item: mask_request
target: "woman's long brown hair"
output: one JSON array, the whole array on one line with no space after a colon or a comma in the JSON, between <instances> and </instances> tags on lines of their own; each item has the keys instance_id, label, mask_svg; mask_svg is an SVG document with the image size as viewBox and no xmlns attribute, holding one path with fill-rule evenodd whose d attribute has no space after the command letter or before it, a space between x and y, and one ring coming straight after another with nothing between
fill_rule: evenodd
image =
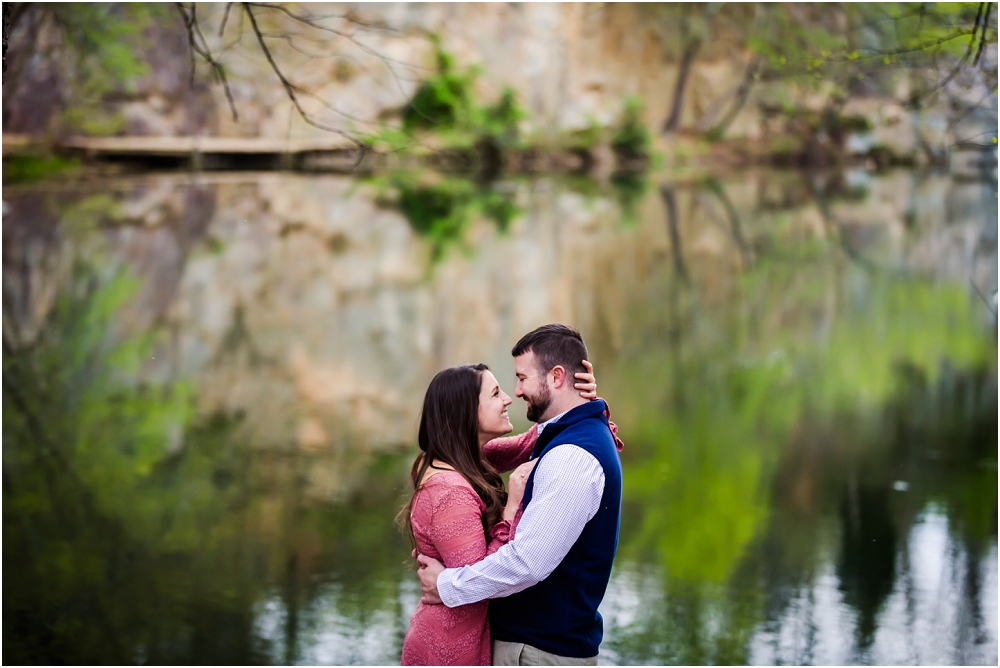
<instances>
[{"instance_id":1,"label":"woman's long brown hair","mask_svg":"<svg viewBox=\"0 0 1000 668\"><path fill-rule=\"evenodd\" d=\"M507 495L500 475L482 456L479 441L478 411L483 372L490 370L484 363L453 367L440 371L429 384L425 396L418 431L418 444L421 451L411 468L410 476L414 492L397 517L401 529L415 545L410 518L414 498L425 474L435 460L448 464L465 478L484 502L486 507L482 519L485 534L501 519Z\"/></svg>"}]
</instances>

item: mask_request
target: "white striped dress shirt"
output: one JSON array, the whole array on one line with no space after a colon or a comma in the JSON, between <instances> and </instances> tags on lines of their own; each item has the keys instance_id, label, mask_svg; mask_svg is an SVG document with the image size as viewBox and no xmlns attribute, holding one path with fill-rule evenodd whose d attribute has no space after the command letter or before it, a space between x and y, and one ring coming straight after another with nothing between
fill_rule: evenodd
<instances>
[{"instance_id":1,"label":"white striped dress shirt","mask_svg":"<svg viewBox=\"0 0 1000 668\"><path fill-rule=\"evenodd\" d=\"M604 471L597 459L583 448L570 444L560 444L547 453L535 467L532 500L525 509L517 526L514 540L503 546L495 553L472 565L444 570L439 576L437 584L439 594L445 606L454 607L492 598L504 597L519 592L544 580L561 562L599 508L605 485ZM563 414L539 425L539 436L546 425L559 419Z\"/></svg>"}]
</instances>

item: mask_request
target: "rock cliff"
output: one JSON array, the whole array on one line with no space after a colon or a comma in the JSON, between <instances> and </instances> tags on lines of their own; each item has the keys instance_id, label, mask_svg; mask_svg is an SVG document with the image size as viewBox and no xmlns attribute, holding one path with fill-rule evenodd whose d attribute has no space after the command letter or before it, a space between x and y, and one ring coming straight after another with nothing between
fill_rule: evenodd
<instances>
[{"instance_id":1,"label":"rock cliff","mask_svg":"<svg viewBox=\"0 0 1000 668\"><path fill-rule=\"evenodd\" d=\"M223 25L224 4L198 5L207 45L225 69L239 119L234 120L224 93L207 64L199 61L193 87L188 80L192 63L181 18L168 14L147 27L144 59L152 69L129 91L114 94L106 101L120 122L106 126L114 133L127 135L309 138L328 132L316 125L357 133L369 131L404 107L425 78L434 71L434 45L454 56L457 66L480 68L474 95L485 101L497 100L505 86L513 89L529 116L520 123L523 135L534 141L550 141L558 135L615 124L629 95L645 101L645 121L655 136L668 115L680 69L679 26L655 19L649 8L639 4L464 3L444 4L389 3L376 5L326 3L291 10L316 16L351 16L351 21L325 21L323 30L293 20L280 11L259 6L254 12L271 55L299 94L299 102L317 124L305 123L267 60L243 13L235 9L220 35L213 28ZM922 146L938 153L982 124L975 116L949 126L945 109L926 109L916 116L899 106L909 91L903 76L893 97L857 100L848 111L868 119L875 129L848 147L862 153L874 146L911 158ZM726 35L735 28L722 20L699 53L689 73L680 116L681 128L705 131L733 99L742 84L752 54ZM56 127L59 110L80 102L61 89L59 63L39 58L29 63L13 91L5 90L4 132L41 134ZM818 110L830 92L774 81L753 86L748 100L726 129L728 138L755 140L796 132L787 122L774 123L773 109ZM995 43L985 56L996 60ZM12 39L12 54L17 52L18 39Z\"/></svg>"}]
</instances>

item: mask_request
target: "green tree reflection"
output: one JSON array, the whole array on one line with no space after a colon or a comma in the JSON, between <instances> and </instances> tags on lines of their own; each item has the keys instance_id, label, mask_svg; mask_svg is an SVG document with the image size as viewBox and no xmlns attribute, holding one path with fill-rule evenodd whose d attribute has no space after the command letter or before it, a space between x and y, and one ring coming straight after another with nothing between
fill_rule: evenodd
<instances>
[{"instance_id":1,"label":"green tree reflection","mask_svg":"<svg viewBox=\"0 0 1000 668\"><path fill-rule=\"evenodd\" d=\"M240 416L195 417L191 390L183 381L141 382L140 367L156 343L157 332L128 337L115 327L115 316L135 291L136 282L122 274L102 282L90 268L81 265L36 342L17 347L5 338L3 386L4 416L4 640L7 659L17 663L267 664L297 662L328 605L358 630L381 611L391 617L395 629L384 650L388 658L397 654L406 620L399 607L398 584L411 574L401 567L407 551L391 520L395 512L402 478L399 458L388 457L363 467L361 490L339 503L318 503L306 494L308 478L322 462L300 456L249 452L243 445ZM276 601L286 622L279 633L263 633L258 624L262 602ZM338 588L332 597L324 587Z\"/></svg>"},{"instance_id":2,"label":"green tree reflection","mask_svg":"<svg viewBox=\"0 0 1000 668\"><path fill-rule=\"evenodd\" d=\"M995 395L995 343L977 320L976 305L961 287L906 279L836 260L832 254L807 247L781 248L780 240L770 253L742 276L735 298L719 307L702 301L696 291L667 276L628 313L636 343L622 349L643 351L619 360L619 368L606 370L616 417L628 437L624 463L624 509L619 568L641 563L655 564L662 574L663 594L646 593L649 615L625 628L615 629L610 647L626 664L653 661L693 664L747 662L748 642L758 625L778 614L789 588L810 582L820 561L835 561L846 603L858 610L857 646L862 658L877 626L877 613L893 587L898 544L931 491L922 489L909 512L892 494L899 470L921 454L899 430L921 415L920 405L936 405L935 416L922 415L931 443L952 442L957 458L981 460L996 453L965 454L997 425L985 407ZM980 501L966 472L950 479L944 492L968 520L971 535L995 534L996 499L992 492ZM948 409L947 385L965 379L979 388L979 397ZM995 464L983 474L983 489L996 489ZM955 471L970 471L969 461L956 463ZM839 543L839 558L830 552Z\"/></svg>"}]
</instances>

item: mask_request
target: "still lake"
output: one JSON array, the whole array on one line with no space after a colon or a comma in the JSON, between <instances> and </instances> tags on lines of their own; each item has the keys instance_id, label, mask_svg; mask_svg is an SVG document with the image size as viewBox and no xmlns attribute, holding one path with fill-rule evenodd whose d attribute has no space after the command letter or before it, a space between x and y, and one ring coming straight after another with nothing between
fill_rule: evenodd
<instances>
[{"instance_id":1,"label":"still lake","mask_svg":"<svg viewBox=\"0 0 1000 668\"><path fill-rule=\"evenodd\" d=\"M8 663L293 664L393 664L420 592L394 517L404 500L423 391L437 369L463 362L486 362L509 393L515 383L510 348L524 332L549 321L580 328L623 440L624 502L618 555L605 601L603 664L996 664L998 659L997 446L997 201L995 185L912 171L817 173L758 170L699 180L536 178L485 184L427 173L364 178L276 173L147 174L6 187L3 227L3 646ZM517 399L510 411L518 432L529 426Z\"/></svg>"}]
</instances>

